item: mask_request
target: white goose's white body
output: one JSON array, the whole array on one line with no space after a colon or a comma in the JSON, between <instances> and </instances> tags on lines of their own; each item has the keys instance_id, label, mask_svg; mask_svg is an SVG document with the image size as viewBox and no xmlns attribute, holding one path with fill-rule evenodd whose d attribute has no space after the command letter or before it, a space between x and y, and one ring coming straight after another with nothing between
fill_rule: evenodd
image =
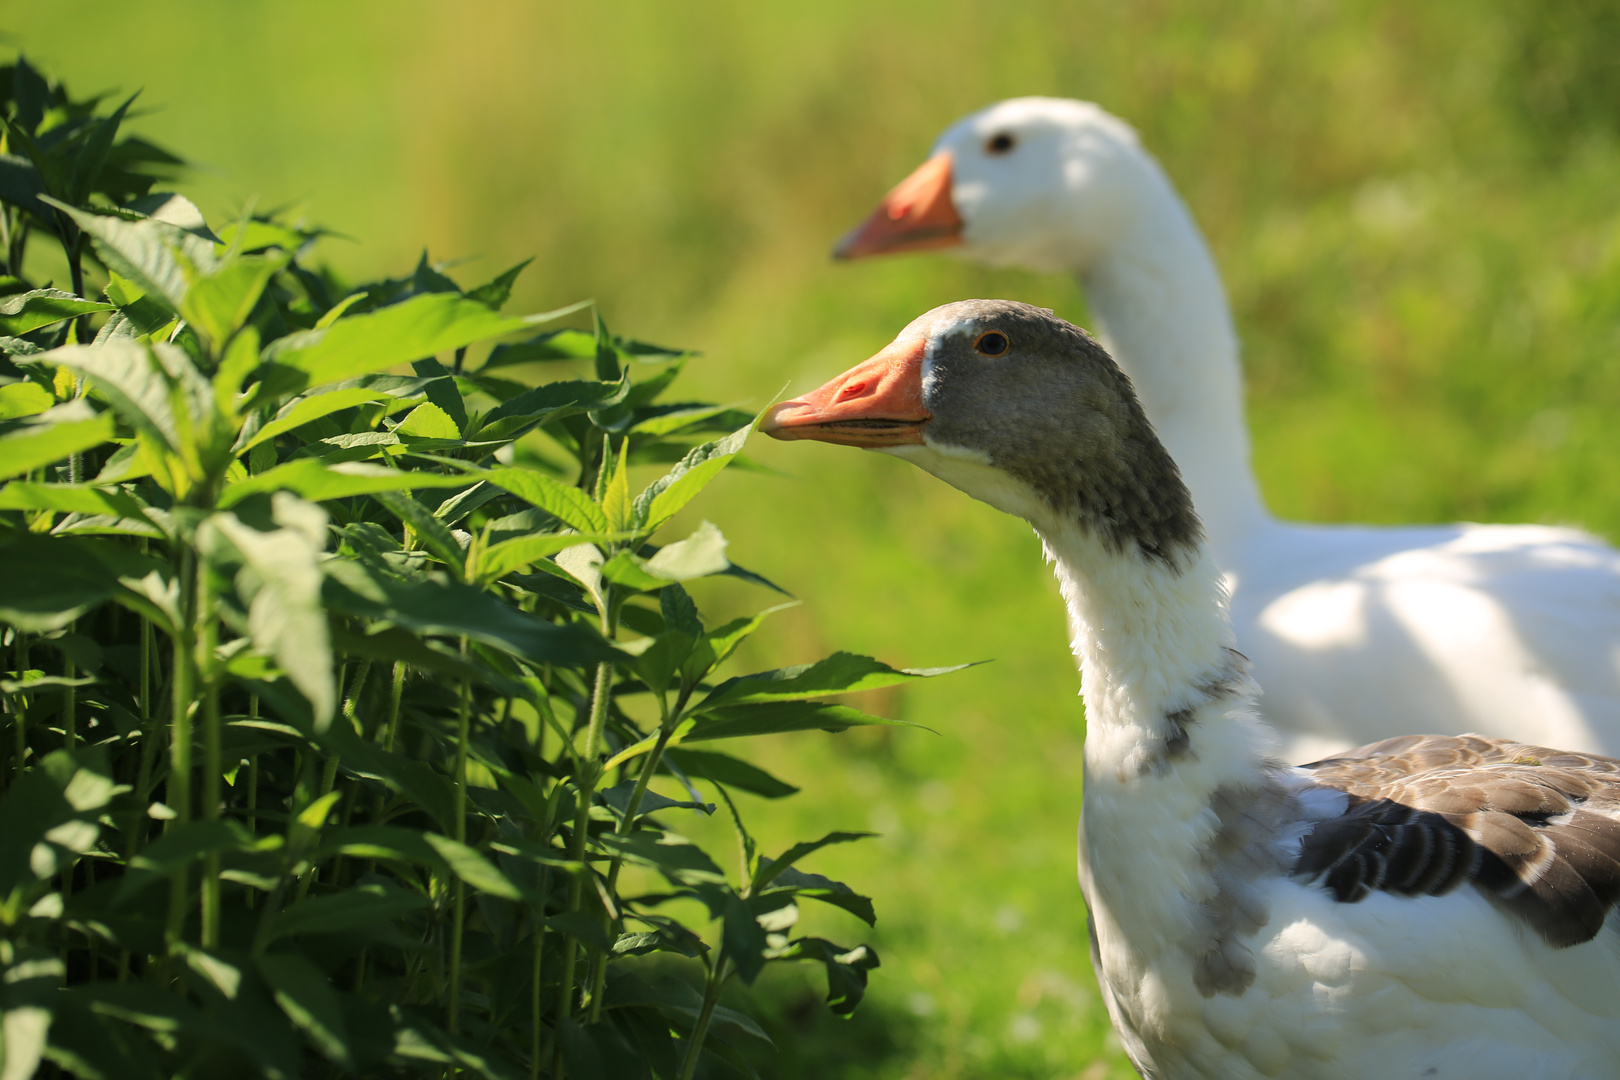
<instances>
[{"instance_id":1,"label":"white goose's white body","mask_svg":"<svg viewBox=\"0 0 1620 1080\"><path fill-rule=\"evenodd\" d=\"M1030 522L1043 540L1067 607L1086 708L1085 771L1079 841L1080 882L1091 913L1095 973L1131 1061L1148 1080L1524 1080L1616 1080L1620 1065L1620 762L1501 739L1412 735L1302 767L1281 764L1227 614L1226 590L1183 481L1119 370L1085 334L1039 309L1004 301L960 301L919 317L886 349L810 394L774 407L763 423L768 434L878 449L903 457L974 497Z\"/></svg>"},{"instance_id":2,"label":"white goose's white body","mask_svg":"<svg viewBox=\"0 0 1620 1080\"><path fill-rule=\"evenodd\" d=\"M964 119L941 136L933 162L949 154L950 198L959 214L960 253L989 263L1077 274L1105 344L1133 382L1150 419L1192 489L1217 564L1227 576L1236 638L1266 692L1261 711L1282 733L1286 760L1302 761L1406 731L1475 732L1594 752L1620 754L1620 552L1576 529L1472 524L1408 527L1315 526L1279 522L1266 512L1251 471L1237 342L1217 267L1193 220L1167 178L1127 125L1092 104L1028 97L1005 102Z\"/></svg>"},{"instance_id":3,"label":"white goose's white body","mask_svg":"<svg viewBox=\"0 0 1620 1080\"><path fill-rule=\"evenodd\" d=\"M1345 807L1342 793L1317 787L1300 772L1265 762L1275 740L1254 718L1252 697L1210 703L1197 712L1185 765L1158 774L1139 765L1154 720L1206 672L1220 668L1223 638L1216 570L1208 562L1178 582L1149 571L1118 590L1097 587L1108 557L1078 535L1046 537L1075 629L1075 650L1086 684L1087 736L1078 866L1094 932L1094 966L1112 1019L1134 1062L1148 1080L1246 1080L1250 1078L1494 1080L1620 1078L1620 927L1614 918L1590 945L1555 950L1467 887L1441 896L1405 897L1376 892L1359 903L1339 903L1319 885L1276 874L1257 874L1236 902L1258 913L1261 926L1237 943L1254 961L1253 981L1238 993L1200 991L1195 973L1207 914L1220 888L1210 869L1219 823L1210 806L1223 786L1274 783L1294 797L1302 819L1337 816ZM1277 861L1289 865L1297 855L1298 830L1284 827L1275 842ZM1203 658L1167 674L1166 657L1199 657Z\"/></svg>"}]
</instances>

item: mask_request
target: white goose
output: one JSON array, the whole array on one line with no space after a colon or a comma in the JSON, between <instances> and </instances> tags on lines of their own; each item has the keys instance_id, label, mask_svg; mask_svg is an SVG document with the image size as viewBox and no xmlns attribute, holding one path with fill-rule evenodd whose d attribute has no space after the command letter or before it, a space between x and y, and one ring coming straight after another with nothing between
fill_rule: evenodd
<instances>
[{"instance_id":1,"label":"white goose","mask_svg":"<svg viewBox=\"0 0 1620 1080\"><path fill-rule=\"evenodd\" d=\"M1091 103L1026 97L1007 101L961 120L942 135L932 156L838 246L840 257L943 247L988 263L1077 273L1104 341L1132 379L1148 415L1192 489L1218 566L1226 573L1238 643L1267 691L1263 711L1286 737L1289 760L1299 761L1408 730L1474 732L1620 755L1620 553L1578 530L1537 526L1463 525L1390 528L1285 524L1267 514L1250 469L1237 343L1216 265L1191 217L1161 169L1126 124Z\"/></svg>"},{"instance_id":2,"label":"white goose","mask_svg":"<svg viewBox=\"0 0 1620 1080\"><path fill-rule=\"evenodd\" d=\"M1620 762L1481 737L1410 736L1363 748L1342 758L1294 768L1270 760L1271 733L1254 715L1255 694L1227 618L1221 577L1204 542L1189 492L1119 369L1085 333L1041 309L1006 301L967 301L935 309L912 323L882 352L807 396L775 407L764 424L770 435L879 449L909 460L972 496L1031 522L1044 541L1068 606L1087 713L1080 845L1080 881L1092 914L1094 964L1116 1028L1145 1078L1588 1080L1620 1076L1620 794Z\"/></svg>"}]
</instances>

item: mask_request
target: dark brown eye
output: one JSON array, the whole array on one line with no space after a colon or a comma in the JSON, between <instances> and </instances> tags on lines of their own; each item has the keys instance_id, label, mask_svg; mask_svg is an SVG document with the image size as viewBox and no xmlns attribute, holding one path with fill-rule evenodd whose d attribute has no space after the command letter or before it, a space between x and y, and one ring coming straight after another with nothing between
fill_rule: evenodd
<instances>
[{"instance_id":1,"label":"dark brown eye","mask_svg":"<svg viewBox=\"0 0 1620 1080\"><path fill-rule=\"evenodd\" d=\"M974 343L975 350L984 355L991 356L998 356L1006 352L1009 347L1009 339L1003 334L996 331L989 331L979 336Z\"/></svg>"},{"instance_id":2,"label":"dark brown eye","mask_svg":"<svg viewBox=\"0 0 1620 1080\"><path fill-rule=\"evenodd\" d=\"M985 149L988 154L995 155L1002 155L1011 151L1016 146L1016 141L1011 134L1003 132L995 135L986 142Z\"/></svg>"}]
</instances>

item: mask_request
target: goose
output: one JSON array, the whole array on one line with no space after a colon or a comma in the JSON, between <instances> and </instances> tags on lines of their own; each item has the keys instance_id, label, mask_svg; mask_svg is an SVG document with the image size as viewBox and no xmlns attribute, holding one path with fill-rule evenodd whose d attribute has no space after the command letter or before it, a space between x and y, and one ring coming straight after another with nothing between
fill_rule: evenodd
<instances>
[{"instance_id":1,"label":"goose","mask_svg":"<svg viewBox=\"0 0 1620 1080\"><path fill-rule=\"evenodd\" d=\"M1237 342L1216 264L1194 221L1161 168L1126 124L1092 103L1020 97L972 114L945 131L928 159L834 250L842 259L929 248L947 250L991 264L1077 274L1104 343L1125 371L1194 496L1217 564L1226 573L1237 640L1266 689L1265 716L1286 738L1288 760L1302 761L1411 730L1482 733L1591 752L1620 754L1620 553L1583 531L1534 525L1330 526L1282 522L1268 515L1251 470Z\"/></svg>"},{"instance_id":2,"label":"goose","mask_svg":"<svg viewBox=\"0 0 1620 1080\"><path fill-rule=\"evenodd\" d=\"M1620 1077L1620 761L1478 735L1397 737L1299 767L1280 764L1226 610L1225 588L1187 486L1120 369L1090 336L1043 309L1006 300L970 300L938 307L909 324L887 348L808 395L774 406L762 426L771 436L868 448L906 459L980 501L1030 522L1042 539L1067 606L1086 715L1079 843L1080 884L1090 912L1093 963L1111 1018L1133 1063L1147 1079L1234 1078L1543 1080Z\"/></svg>"}]
</instances>

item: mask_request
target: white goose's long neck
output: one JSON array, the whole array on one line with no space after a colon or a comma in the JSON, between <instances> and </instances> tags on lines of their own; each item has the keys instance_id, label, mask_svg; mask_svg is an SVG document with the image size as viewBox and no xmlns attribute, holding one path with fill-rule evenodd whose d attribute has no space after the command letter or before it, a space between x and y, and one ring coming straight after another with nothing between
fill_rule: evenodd
<instances>
[{"instance_id":1,"label":"white goose's long neck","mask_svg":"<svg viewBox=\"0 0 1620 1080\"><path fill-rule=\"evenodd\" d=\"M1179 569L1133 551L1121 552L1079 528L1041 529L1067 605L1086 706L1085 776L1081 836L1081 877L1102 942L1129 942L1123 953L1117 945L1109 963L1151 965L1160 954L1220 956L1221 927L1210 924L1223 884L1207 862L1227 804L1248 800L1265 786L1269 734L1252 715L1256 690L1233 646L1220 577L1208 552L1200 547Z\"/></svg>"},{"instance_id":2,"label":"white goose's long neck","mask_svg":"<svg viewBox=\"0 0 1620 1080\"><path fill-rule=\"evenodd\" d=\"M1078 275L1105 345L1133 382L1147 414L1184 476L1219 562L1226 563L1226 552L1249 531L1269 520L1251 470L1237 340L1219 274L1211 254L1184 206L1165 180L1163 190L1145 192L1149 209L1136 215L1133 226Z\"/></svg>"}]
</instances>

